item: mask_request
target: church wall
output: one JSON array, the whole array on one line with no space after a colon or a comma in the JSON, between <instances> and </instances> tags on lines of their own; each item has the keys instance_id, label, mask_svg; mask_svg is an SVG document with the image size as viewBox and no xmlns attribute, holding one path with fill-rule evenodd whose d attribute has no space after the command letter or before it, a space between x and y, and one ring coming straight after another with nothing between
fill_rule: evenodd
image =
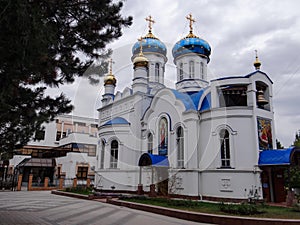
<instances>
[{"instance_id":1,"label":"church wall","mask_svg":"<svg viewBox=\"0 0 300 225\"><path fill-rule=\"evenodd\" d=\"M250 197L254 197L256 191L259 199L262 199L262 190L260 182L260 174L256 172L252 171L234 170L230 171L229 169L225 171L204 171L201 175L202 195L207 197L226 198L247 199Z\"/></svg>"}]
</instances>

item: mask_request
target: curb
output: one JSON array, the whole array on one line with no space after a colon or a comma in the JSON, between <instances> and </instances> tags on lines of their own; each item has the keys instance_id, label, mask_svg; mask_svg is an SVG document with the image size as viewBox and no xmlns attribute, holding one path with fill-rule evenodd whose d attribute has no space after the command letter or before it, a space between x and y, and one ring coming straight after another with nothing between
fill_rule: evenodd
<instances>
[{"instance_id":1,"label":"curb","mask_svg":"<svg viewBox=\"0 0 300 225\"><path fill-rule=\"evenodd\" d=\"M74 193L61 191L53 190L52 189L51 194L53 194L60 195L70 197L77 198L81 199L90 200L94 199L94 196L88 195L90 196L86 195L78 194Z\"/></svg>"},{"instance_id":2,"label":"curb","mask_svg":"<svg viewBox=\"0 0 300 225\"><path fill-rule=\"evenodd\" d=\"M242 217L238 217L222 215L210 214L193 212L173 209L157 206L148 205L137 203L128 202L119 200L111 199L107 199L107 203L111 204L130 208L149 212L181 219L197 222L216 224L223 225L229 225L227 224L234 225L291 225L300 224L300 220L281 219L261 218Z\"/></svg>"}]
</instances>

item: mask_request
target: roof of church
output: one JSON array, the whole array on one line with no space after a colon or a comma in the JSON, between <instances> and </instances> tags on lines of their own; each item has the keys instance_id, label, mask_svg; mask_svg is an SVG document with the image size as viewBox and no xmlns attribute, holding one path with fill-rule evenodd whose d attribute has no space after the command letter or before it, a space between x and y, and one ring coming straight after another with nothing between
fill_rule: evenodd
<instances>
[{"instance_id":1,"label":"roof of church","mask_svg":"<svg viewBox=\"0 0 300 225\"><path fill-rule=\"evenodd\" d=\"M223 77L212 80L210 81L217 81L229 79L242 78L248 78L252 76L257 73L261 73L261 74L266 76L273 85L273 82L267 74L261 71L255 71L253 72L252 72L246 75L242 76L233 76Z\"/></svg>"},{"instance_id":2,"label":"roof of church","mask_svg":"<svg viewBox=\"0 0 300 225\"><path fill-rule=\"evenodd\" d=\"M175 96L177 100L178 98L184 105L186 110L195 110L197 109L195 105L190 96L191 95L189 95L185 93L178 92L177 90L171 89L171 90Z\"/></svg>"},{"instance_id":3,"label":"roof of church","mask_svg":"<svg viewBox=\"0 0 300 225\"><path fill-rule=\"evenodd\" d=\"M152 38L144 37L142 42L140 43L139 41L134 44L132 48L132 54L134 55L139 54L140 50L140 45L142 45L143 54L144 53L160 53L166 56L167 52L167 48L166 48L165 44L158 39L156 38Z\"/></svg>"},{"instance_id":4,"label":"roof of church","mask_svg":"<svg viewBox=\"0 0 300 225\"><path fill-rule=\"evenodd\" d=\"M211 53L211 48L209 44L204 40L198 37L191 37L193 38L188 38L182 39L175 44L172 50L172 54L174 58L176 58L182 55L190 53L194 53L204 55L207 57L208 63L209 61L209 57Z\"/></svg>"},{"instance_id":5,"label":"roof of church","mask_svg":"<svg viewBox=\"0 0 300 225\"><path fill-rule=\"evenodd\" d=\"M118 124L130 124L127 120L121 117L117 117L113 118L112 120L110 120L101 126L115 125Z\"/></svg>"},{"instance_id":6,"label":"roof of church","mask_svg":"<svg viewBox=\"0 0 300 225\"><path fill-rule=\"evenodd\" d=\"M203 89L202 88L199 92L185 93L180 92L176 90L172 89L171 90L177 99L181 101L184 104L186 111L189 110L197 110L199 107L200 105L200 111L210 109L211 103L211 94L209 93L202 99L204 100L200 102L202 96L207 88Z\"/></svg>"}]
</instances>

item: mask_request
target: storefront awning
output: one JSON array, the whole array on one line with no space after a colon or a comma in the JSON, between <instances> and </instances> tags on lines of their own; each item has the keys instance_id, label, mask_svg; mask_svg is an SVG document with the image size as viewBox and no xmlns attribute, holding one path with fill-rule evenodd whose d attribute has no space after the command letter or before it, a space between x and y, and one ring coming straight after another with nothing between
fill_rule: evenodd
<instances>
[{"instance_id":1,"label":"storefront awning","mask_svg":"<svg viewBox=\"0 0 300 225\"><path fill-rule=\"evenodd\" d=\"M278 150L265 150L261 152L260 151L258 166L263 166L282 165L290 165L291 163L291 156L295 148L293 147L290 148Z\"/></svg>"},{"instance_id":2,"label":"storefront awning","mask_svg":"<svg viewBox=\"0 0 300 225\"><path fill-rule=\"evenodd\" d=\"M138 166L145 166L162 167L169 167L169 162L167 156L158 155L154 155L149 153L146 153L142 154L139 160Z\"/></svg>"},{"instance_id":3,"label":"storefront awning","mask_svg":"<svg viewBox=\"0 0 300 225\"><path fill-rule=\"evenodd\" d=\"M26 158L18 164L18 167L55 167L56 165L55 159L47 158Z\"/></svg>"}]
</instances>

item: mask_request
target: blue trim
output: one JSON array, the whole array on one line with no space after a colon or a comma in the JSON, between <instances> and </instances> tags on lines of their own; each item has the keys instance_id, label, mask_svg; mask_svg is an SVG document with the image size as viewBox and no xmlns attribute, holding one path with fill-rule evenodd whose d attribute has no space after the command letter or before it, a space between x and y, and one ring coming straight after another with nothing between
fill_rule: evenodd
<instances>
[{"instance_id":1,"label":"blue trim","mask_svg":"<svg viewBox=\"0 0 300 225\"><path fill-rule=\"evenodd\" d=\"M139 160L138 166L145 166L162 167L169 167L169 163L168 158L167 156L158 155L154 155L149 153L146 153L142 154ZM146 160L147 164L148 165L141 165L143 161L144 163Z\"/></svg>"},{"instance_id":2,"label":"blue trim","mask_svg":"<svg viewBox=\"0 0 300 225\"><path fill-rule=\"evenodd\" d=\"M260 152L259 157L258 165L261 166L281 165L290 165L291 163L291 155L295 147L293 147L289 148L280 150L265 150Z\"/></svg>"},{"instance_id":3,"label":"blue trim","mask_svg":"<svg viewBox=\"0 0 300 225\"><path fill-rule=\"evenodd\" d=\"M101 126L105 126L114 125L120 124L123 125L121 124L125 125L128 124L126 125L130 125L130 123L125 119L121 117L117 117L113 118L112 120L110 120L103 125Z\"/></svg>"}]
</instances>

